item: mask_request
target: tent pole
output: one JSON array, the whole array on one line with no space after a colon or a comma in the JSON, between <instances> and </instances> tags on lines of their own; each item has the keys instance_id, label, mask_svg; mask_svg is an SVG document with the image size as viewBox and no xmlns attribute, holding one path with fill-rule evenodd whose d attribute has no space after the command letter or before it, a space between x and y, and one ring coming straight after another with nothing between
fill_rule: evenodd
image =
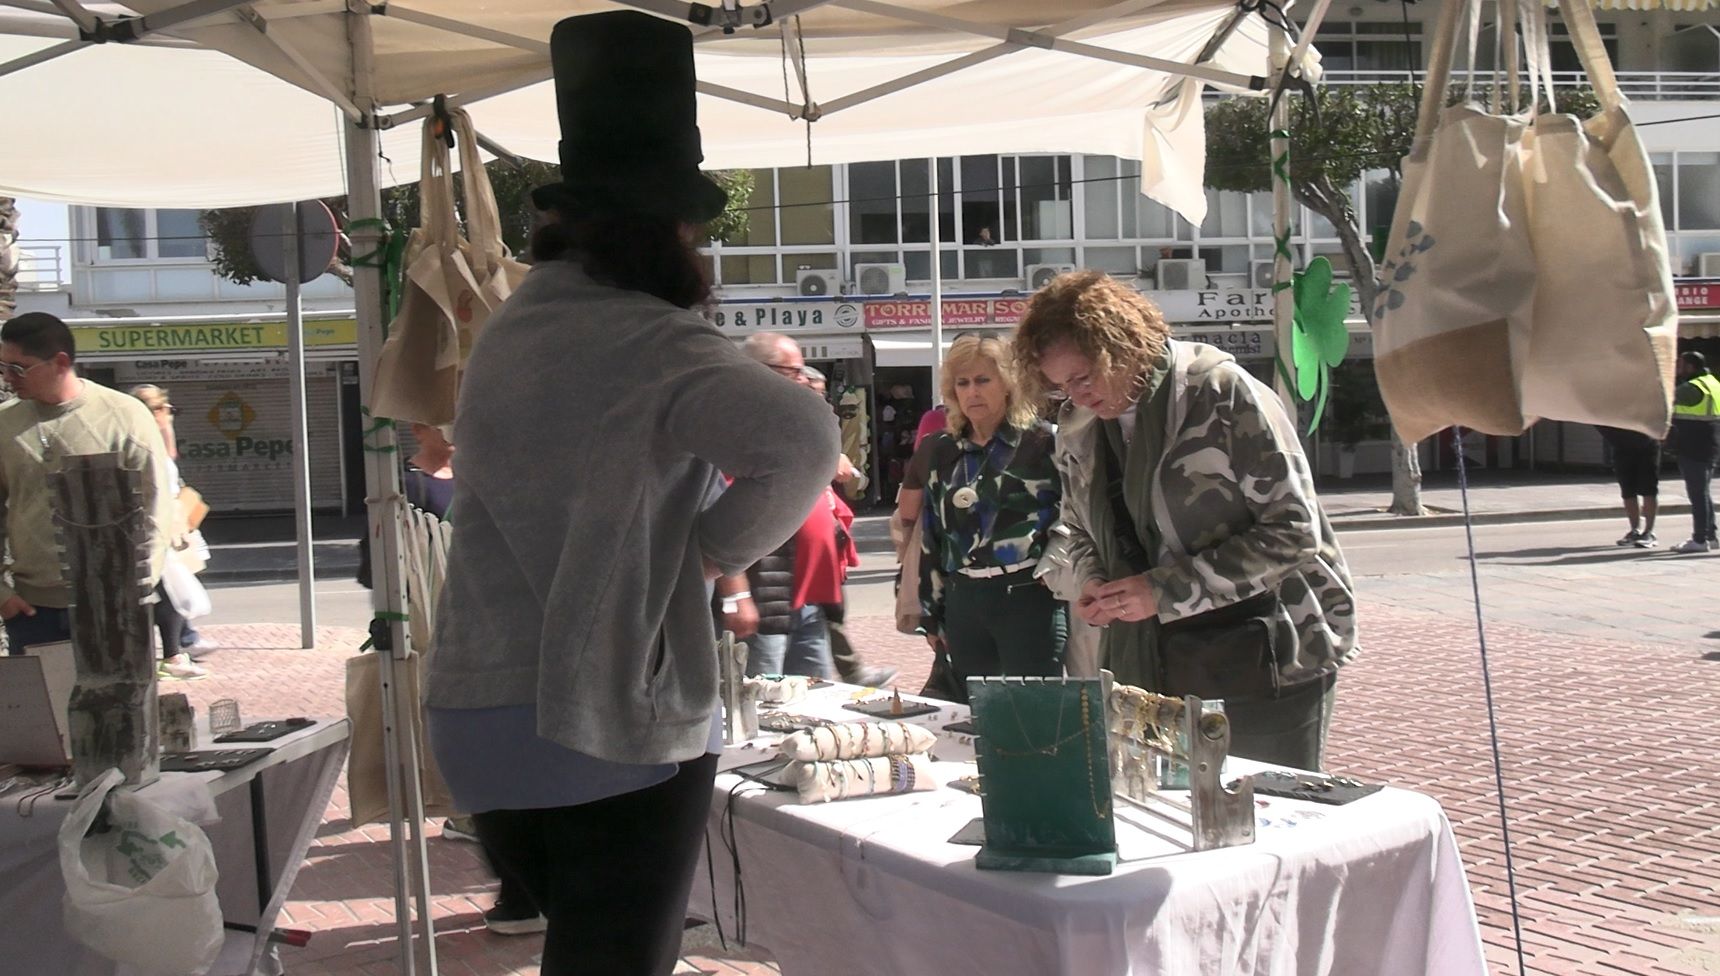
<instances>
[{"instance_id":1,"label":"tent pole","mask_svg":"<svg viewBox=\"0 0 1720 976\"><path fill-rule=\"evenodd\" d=\"M417 700L403 692L396 665L414 668L405 611L400 477L394 428L380 418L366 418L363 436L373 572L373 639L377 645L386 773L390 802L391 842L396 874L396 918L401 976L416 976L416 959L409 898L416 887L418 913L423 925L427 974L438 974L434 922L429 903L428 857L423 834L423 801L417 754ZM354 255L373 257L354 261L355 308L358 327L360 401L368 406L374 396L372 367L378 361L384 337L381 270L375 255L379 254L381 234L373 222L382 215L377 177L379 146L373 90L374 50L369 7L353 6L346 17L352 61L353 99L364 115L345 123L350 217L359 227L350 229ZM414 849L407 852L408 832Z\"/></svg>"},{"instance_id":2,"label":"tent pole","mask_svg":"<svg viewBox=\"0 0 1720 976\"><path fill-rule=\"evenodd\" d=\"M934 155L928 159L930 204L931 284L930 304L931 320L931 368L932 386L931 397L934 407L941 401L941 381L943 348L942 337L943 333L941 263L940 191L938 167L938 158Z\"/></svg>"},{"instance_id":3,"label":"tent pole","mask_svg":"<svg viewBox=\"0 0 1720 976\"><path fill-rule=\"evenodd\" d=\"M1290 245L1293 202L1289 178L1290 154L1290 98L1278 97L1270 121L1271 186L1273 206L1274 261L1272 293L1273 303L1273 331L1279 368L1275 373L1274 387L1292 421L1298 415L1295 396L1287 377L1294 371L1293 330L1294 301L1292 287L1294 260ZM1289 60L1290 45L1287 33L1274 25L1270 34L1272 74L1275 83L1280 83Z\"/></svg>"},{"instance_id":4,"label":"tent pole","mask_svg":"<svg viewBox=\"0 0 1720 976\"><path fill-rule=\"evenodd\" d=\"M303 270L300 266L300 204L279 208L283 216L282 248L285 253L285 304L289 362L289 378L294 451L292 467L295 509L297 563L302 649L314 648L316 622L309 461L309 441L306 405L305 357L301 289Z\"/></svg>"}]
</instances>

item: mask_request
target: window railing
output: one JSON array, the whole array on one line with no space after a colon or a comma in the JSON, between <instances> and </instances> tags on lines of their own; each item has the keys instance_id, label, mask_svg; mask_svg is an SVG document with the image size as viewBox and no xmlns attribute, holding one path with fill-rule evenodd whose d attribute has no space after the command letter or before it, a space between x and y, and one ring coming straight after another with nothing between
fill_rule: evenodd
<instances>
[{"instance_id":1,"label":"window railing","mask_svg":"<svg viewBox=\"0 0 1720 976\"><path fill-rule=\"evenodd\" d=\"M1621 71L1617 73L1621 91L1628 97L1643 100L1686 100L1720 99L1720 73L1706 72L1677 72ZM1401 70L1372 71L1364 70L1335 70L1325 72L1323 82L1334 85L1361 85L1419 80L1426 72ZM1553 72L1554 86L1563 87L1585 86L1590 83L1585 72ZM1479 74L1491 82L1492 71L1488 68Z\"/></svg>"},{"instance_id":2,"label":"window railing","mask_svg":"<svg viewBox=\"0 0 1720 976\"><path fill-rule=\"evenodd\" d=\"M60 290L66 283L62 258L62 247L55 245L32 245L19 247L19 262L17 274L17 286L20 291L42 292Z\"/></svg>"}]
</instances>

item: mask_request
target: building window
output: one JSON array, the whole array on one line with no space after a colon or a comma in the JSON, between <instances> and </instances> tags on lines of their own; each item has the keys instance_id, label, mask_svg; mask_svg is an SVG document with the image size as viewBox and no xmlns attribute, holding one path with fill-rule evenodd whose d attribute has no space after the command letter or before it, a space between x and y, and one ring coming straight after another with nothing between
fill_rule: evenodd
<instances>
[{"instance_id":1,"label":"building window","mask_svg":"<svg viewBox=\"0 0 1720 976\"><path fill-rule=\"evenodd\" d=\"M781 240L784 245L831 245L835 244L834 203L831 166L824 166L796 167L776 170L779 189Z\"/></svg>"},{"instance_id":2,"label":"building window","mask_svg":"<svg viewBox=\"0 0 1720 976\"><path fill-rule=\"evenodd\" d=\"M859 245L894 244L899 242L899 226L897 180L897 162L857 162L848 167L849 238L852 244ZM926 209L922 200L921 213Z\"/></svg>"},{"instance_id":3,"label":"building window","mask_svg":"<svg viewBox=\"0 0 1720 976\"><path fill-rule=\"evenodd\" d=\"M98 207L94 212L96 231L96 261L139 260L157 258L207 259L207 240L198 222L200 211L173 209L150 210Z\"/></svg>"},{"instance_id":4,"label":"building window","mask_svg":"<svg viewBox=\"0 0 1720 976\"><path fill-rule=\"evenodd\" d=\"M1410 21L1407 26L1401 21L1359 22L1322 22L1317 39L1323 68L1329 72L1388 73L1407 73L1422 67L1422 30L1420 22Z\"/></svg>"},{"instance_id":5,"label":"building window","mask_svg":"<svg viewBox=\"0 0 1720 976\"><path fill-rule=\"evenodd\" d=\"M1016 160L1019 169L1020 185L1021 240L1074 240L1072 156L1022 156Z\"/></svg>"},{"instance_id":6,"label":"building window","mask_svg":"<svg viewBox=\"0 0 1720 976\"><path fill-rule=\"evenodd\" d=\"M1720 230L1720 153L1708 152L1678 152L1677 157L1676 193L1677 199L1677 226L1679 230Z\"/></svg>"}]
</instances>

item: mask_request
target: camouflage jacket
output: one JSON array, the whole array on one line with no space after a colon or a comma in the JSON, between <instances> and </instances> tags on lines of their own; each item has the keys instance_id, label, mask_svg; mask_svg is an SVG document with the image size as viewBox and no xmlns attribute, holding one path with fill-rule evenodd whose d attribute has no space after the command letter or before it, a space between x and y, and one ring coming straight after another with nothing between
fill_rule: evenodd
<instances>
[{"instance_id":1,"label":"camouflage jacket","mask_svg":"<svg viewBox=\"0 0 1720 976\"><path fill-rule=\"evenodd\" d=\"M1284 678L1293 681L1336 668L1357 654L1354 593L1348 569L1330 524L1316 499L1312 476L1295 431L1274 393L1236 364L1232 356L1203 344L1172 341L1171 391L1163 451L1151 476L1150 501L1159 544L1148 575L1158 598L1158 618L1169 623L1276 589L1282 604L1277 636ZM1060 413L1056 459L1063 484L1061 516L1066 538L1050 580L1061 595L1074 595L1088 579L1116 579L1119 567L1107 567L1101 553L1116 546L1098 546L1088 531L1105 427L1094 414L1070 403ZM1129 499L1131 513L1145 509L1138 499Z\"/></svg>"}]
</instances>

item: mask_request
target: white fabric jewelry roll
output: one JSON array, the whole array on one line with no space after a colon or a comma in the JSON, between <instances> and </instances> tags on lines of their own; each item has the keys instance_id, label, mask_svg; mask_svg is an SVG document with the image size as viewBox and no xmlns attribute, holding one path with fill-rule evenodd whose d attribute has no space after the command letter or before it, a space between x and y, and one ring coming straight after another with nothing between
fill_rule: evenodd
<instances>
[{"instance_id":1,"label":"white fabric jewelry roll","mask_svg":"<svg viewBox=\"0 0 1720 976\"><path fill-rule=\"evenodd\" d=\"M936 740L934 733L924 727L895 721L879 722L849 722L803 730L787 736L780 744L780 754L785 758L801 761L824 761L858 759L928 752Z\"/></svg>"},{"instance_id":2,"label":"white fabric jewelry roll","mask_svg":"<svg viewBox=\"0 0 1720 976\"><path fill-rule=\"evenodd\" d=\"M921 753L829 762L794 762L790 768L790 780L796 783L801 802L809 803L877 795L884 795L933 790L940 785L933 776L930 757Z\"/></svg>"},{"instance_id":3,"label":"white fabric jewelry roll","mask_svg":"<svg viewBox=\"0 0 1720 976\"><path fill-rule=\"evenodd\" d=\"M758 701L765 704L790 704L798 702L805 697L809 689L808 679L804 676L795 675L776 678L747 678L744 686L750 690L756 690Z\"/></svg>"}]
</instances>

